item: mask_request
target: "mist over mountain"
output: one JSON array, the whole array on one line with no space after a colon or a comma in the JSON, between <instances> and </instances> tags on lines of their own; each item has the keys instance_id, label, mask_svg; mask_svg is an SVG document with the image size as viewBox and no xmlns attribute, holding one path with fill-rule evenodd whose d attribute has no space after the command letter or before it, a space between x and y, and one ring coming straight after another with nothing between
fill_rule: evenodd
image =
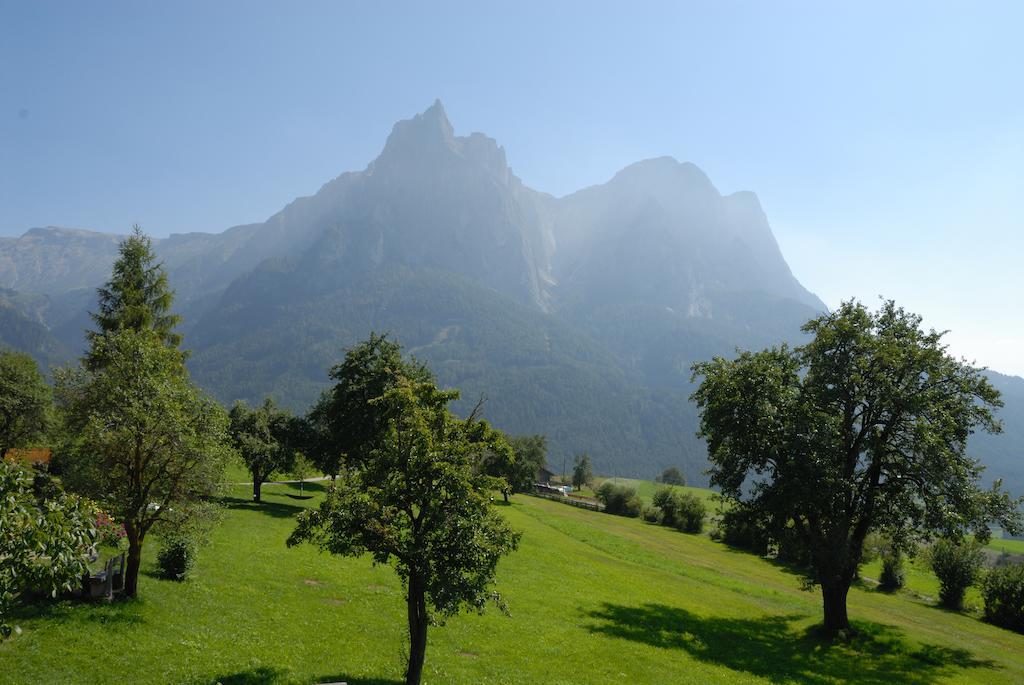
<instances>
[{"instance_id":1,"label":"mist over mountain","mask_svg":"<svg viewBox=\"0 0 1024 685\"><path fill-rule=\"evenodd\" d=\"M526 187L509 167L503 147L480 132L457 137L439 101L422 113L395 125L380 155L362 171L342 173L311 196L296 199L263 223L236 226L218 234L189 233L153 241L175 287L194 379L220 400L258 402L266 393L302 412L327 384L327 368L372 331L386 331L435 371L441 382L462 389L461 410L486 395L485 413L500 427L513 433L542 432L549 436L552 466L586 450L600 473L650 477L666 466L682 466L694 483L703 481L704 449L694 436L697 416L689 398L689 364L715 355L802 339L798 327L826 307L792 275L755 194L746 191L723 196L699 168L664 156L630 165L602 184L559 198ZM11 289L0 307L1 343L31 351L45 362L80 351L96 287L108 278L119 235L58 228L35 228L18 238L0 239L0 287ZM1024 470L1012 457L1024 443L1024 380L999 377L1007 399L1007 434L971 443L1010 485L1024 491Z\"/></svg>"}]
</instances>

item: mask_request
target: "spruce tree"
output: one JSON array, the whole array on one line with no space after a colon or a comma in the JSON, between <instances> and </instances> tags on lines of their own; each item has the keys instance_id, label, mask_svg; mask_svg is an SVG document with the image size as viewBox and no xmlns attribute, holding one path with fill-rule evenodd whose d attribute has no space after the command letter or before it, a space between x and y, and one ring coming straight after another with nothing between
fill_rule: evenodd
<instances>
[{"instance_id":1,"label":"spruce tree","mask_svg":"<svg viewBox=\"0 0 1024 685\"><path fill-rule=\"evenodd\" d=\"M152 240L135 224L131 234L119 245L119 256L113 266L111 278L105 285L97 290L99 298L98 311L90 314L98 330L86 332L91 348L85 359L87 367L94 370L103 366L104 362L97 351L96 339L119 330L151 331L169 347L179 347L183 337L174 330L181 318L171 312L174 295L168 284L167 275L152 249Z\"/></svg>"}]
</instances>

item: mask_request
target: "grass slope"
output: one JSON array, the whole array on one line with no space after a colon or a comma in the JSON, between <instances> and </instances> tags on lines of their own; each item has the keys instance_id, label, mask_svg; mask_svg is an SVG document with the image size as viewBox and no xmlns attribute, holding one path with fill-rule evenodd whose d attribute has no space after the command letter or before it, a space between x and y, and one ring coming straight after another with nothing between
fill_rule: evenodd
<instances>
[{"instance_id":1,"label":"grass slope","mask_svg":"<svg viewBox=\"0 0 1024 685\"><path fill-rule=\"evenodd\" d=\"M524 533L520 550L499 565L499 587L512 609L509 617L497 611L458 617L431 631L424 682L433 683L829 683L956 682L1011 683L1024 681L1024 637L907 597L857 588L850 595L850 613L864 634L850 644L828 646L815 638L811 627L820 621L820 595L801 591L799 579L784 568L697 536L520 495L502 512ZM304 501L291 499L295 487L267 486L262 508L248 503L248 488L237 487L210 545L202 549L196 577L183 584L142 577L139 601L110 605L64 602L28 607L19 618L25 634L0 646L0 680L6 683L223 683L227 684L306 683L343 680L361 685L399 682L405 648L402 591L393 571L361 559L336 559L308 547L287 550L283 544ZM150 572L156 545L151 545L144 570ZM306 488L321 493L320 483Z\"/></svg>"}]
</instances>

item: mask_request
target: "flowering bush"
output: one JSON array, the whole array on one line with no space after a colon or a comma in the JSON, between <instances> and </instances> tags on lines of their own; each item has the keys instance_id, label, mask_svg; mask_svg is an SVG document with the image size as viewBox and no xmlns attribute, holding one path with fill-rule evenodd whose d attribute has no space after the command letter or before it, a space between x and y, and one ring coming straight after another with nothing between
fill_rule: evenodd
<instances>
[{"instance_id":1,"label":"flowering bush","mask_svg":"<svg viewBox=\"0 0 1024 685\"><path fill-rule=\"evenodd\" d=\"M117 523L105 512L101 509L97 509L96 514L96 528L98 533L97 540L98 544L111 546L123 551L127 545L126 532L123 524Z\"/></svg>"}]
</instances>

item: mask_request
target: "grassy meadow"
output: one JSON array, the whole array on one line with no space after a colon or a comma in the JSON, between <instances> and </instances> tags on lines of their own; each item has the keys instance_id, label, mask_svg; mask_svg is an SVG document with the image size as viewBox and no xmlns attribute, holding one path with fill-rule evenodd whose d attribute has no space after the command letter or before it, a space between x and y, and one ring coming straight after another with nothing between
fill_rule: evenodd
<instances>
[{"instance_id":1,"label":"grassy meadow","mask_svg":"<svg viewBox=\"0 0 1024 685\"><path fill-rule=\"evenodd\" d=\"M850 591L850 614L861 634L851 642L833 645L819 641L813 628L820 620L820 594L801 590L800 579L784 567L694 535L527 496L517 496L501 510L523 535L520 549L499 564L498 585L511 610L457 616L442 627L431 628L424 683L846 683L1024 683L1024 636L989 626L972 616L944 611L922 599L923 573L906 593L884 594L865 584ZM0 681L7 683L221 683L225 685L346 681L353 685L400 683L406 646L402 589L392 570L361 559L334 558L311 547L285 548L295 513L319 500L296 500L297 486L268 485L262 506L249 503L250 488L237 485L225 501L225 517L200 555L194 577L181 584L152 576L157 541L150 541L138 600L111 604L66 601L28 605L17 616L25 633L0 645ZM323 483L306 484L306 492L323 493Z\"/></svg>"}]
</instances>

